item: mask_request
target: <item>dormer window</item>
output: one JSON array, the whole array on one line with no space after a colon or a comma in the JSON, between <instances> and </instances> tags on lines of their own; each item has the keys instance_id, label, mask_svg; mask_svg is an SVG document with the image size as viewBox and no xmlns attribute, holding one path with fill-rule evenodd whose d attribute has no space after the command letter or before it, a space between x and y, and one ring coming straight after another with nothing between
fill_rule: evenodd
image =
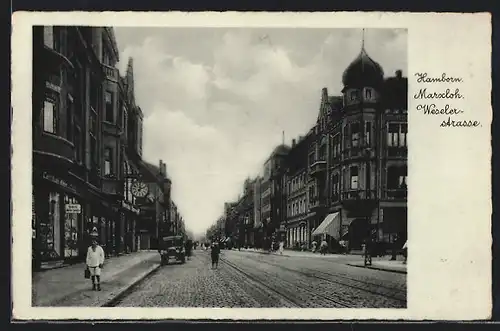
<instances>
[{"instance_id":1,"label":"dormer window","mask_svg":"<svg viewBox=\"0 0 500 331\"><path fill-rule=\"evenodd\" d=\"M351 103L359 101L359 91L355 90L354 90L349 93L349 99Z\"/></svg>"},{"instance_id":2,"label":"dormer window","mask_svg":"<svg viewBox=\"0 0 500 331\"><path fill-rule=\"evenodd\" d=\"M373 101L374 99L374 92L372 88L365 88L365 98L363 98L367 101Z\"/></svg>"}]
</instances>

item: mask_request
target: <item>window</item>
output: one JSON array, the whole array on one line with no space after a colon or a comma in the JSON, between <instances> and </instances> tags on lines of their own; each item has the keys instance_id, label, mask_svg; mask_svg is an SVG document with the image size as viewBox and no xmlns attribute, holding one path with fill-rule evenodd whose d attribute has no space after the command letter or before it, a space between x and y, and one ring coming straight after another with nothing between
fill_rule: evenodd
<instances>
[{"instance_id":1,"label":"window","mask_svg":"<svg viewBox=\"0 0 500 331\"><path fill-rule=\"evenodd\" d=\"M310 153L309 156L309 165L311 166L313 163L314 165L315 159L314 153Z\"/></svg>"},{"instance_id":2,"label":"window","mask_svg":"<svg viewBox=\"0 0 500 331\"><path fill-rule=\"evenodd\" d=\"M105 117L107 122L114 123L113 100L113 96L111 92L110 91L106 91L105 96Z\"/></svg>"},{"instance_id":3,"label":"window","mask_svg":"<svg viewBox=\"0 0 500 331\"><path fill-rule=\"evenodd\" d=\"M67 129L66 136L67 140L73 142L73 125L74 107L73 98L69 93L67 96L67 118L66 131Z\"/></svg>"},{"instance_id":4,"label":"window","mask_svg":"<svg viewBox=\"0 0 500 331\"><path fill-rule=\"evenodd\" d=\"M391 147L406 147L407 145L407 123L389 123L388 128L387 141L387 145Z\"/></svg>"},{"instance_id":5,"label":"window","mask_svg":"<svg viewBox=\"0 0 500 331\"><path fill-rule=\"evenodd\" d=\"M44 131L55 134L57 125L56 120L56 109L54 101L50 100L45 100L44 104L43 113L43 127Z\"/></svg>"},{"instance_id":6,"label":"window","mask_svg":"<svg viewBox=\"0 0 500 331\"><path fill-rule=\"evenodd\" d=\"M81 163L82 159L82 157L81 132L79 127L75 127L74 137L75 153L76 162Z\"/></svg>"},{"instance_id":7,"label":"window","mask_svg":"<svg viewBox=\"0 0 500 331\"><path fill-rule=\"evenodd\" d=\"M402 123L400 126L399 143L400 145L398 146L407 146L407 123Z\"/></svg>"},{"instance_id":8,"label":"window","mask_svg":"<svg viewBox=\"0 0 500 331\"><path fill-rule=\"evenodd\" d=\"M351 189L356 190L358 189L358 168L356 167L351 167L350 170L350 179L351 177L350 187Z\"/></svg>"},{"instance_id":9,"label":"window","mask_svg":"<svg viewBox=\"0 0 500 331\"><path fill-rule=\"evenodd\" d=\"M387 173L387 188L390 189L403 189L407 188L407 167L405 166L393 166L388 168Z\"/></svg>"},{"instance_id":10,"label":"window","mask_svg":"<svg viewBox=\"0 0 500 331\"><path fill-rule=\"evenodd\" d=\"M326 158L326 150L327 146L326 145L326 141L323 141L320 147L319 154L319 160L324 161Z\"/></svg>"},{"instance_id":11,"label":"window","mask_svg":"<svg viewBox=\"0 0 500 331\"><path fill-rule=\"evenodd\" d=\"M344 149L348 149L350 146L349 147L348 131L348 127L346 124L343 128L343 133L344 145Z\"/></svg>"},{"instance_id":12,"label":"window","mask_svg":"<svg viewBox=\"0 0 500 331\"><path fill-rule=\"evenodd\" d=\"M97 140L95 136L91 134L90 137L91 156L91 160L94 166L98 164L98 149Z\"/></svg>"},{"instance_id":13,"label":"window","mask_svg":"<svg viewBox=\"0 0 500 331\"><path fill-rule=\"evenodd\" d=\"M44 41L44 45L52 49L54 49L54 30L52 26L47 27L46 25L43 29L44 35L43 37Z\"/></svg>"},{"instance_id":14,"label":"window","mask_svg":"<svg viewBox=\"0 0 500 331\"><path fill-rule=\"evenodd\" d=\"M370 146L371 144L371 139L372 123L370 122L366 122L365 125L365 145Z\"/></svg>"},{"instance_id":15,"label":"window","mask_svg":"<svg viewBox=\"0 0 500 331\"><path fill-rule=\"evenodd\" d=\"M332 140L333 140L332 145L333 148L332 153L333 158L340 156L341 144L341 139L340 134L338 134L334 136Z\"/></svg>"},{"instance_id":16,"label":"window","mask_svg":"<svg viewBox=\"0 0 500 331\"><path fill-rule=\"evenodd\" d=\"M112 174L113 170L112 153L112 149L110 148L105 148L104 153L104 175L108 175Z\"/></svg>"},{"instance_id":17,"label":"window","mask_svg":"<svg viewBox=\"0 0 500 331\"><path fill-rule=\"evenodd\" d=\"M333 175L332 182L332 197L333 201L337 201L339 199L340 185L340 177L338 173L337 173Z\"/></svg>"},{"instance_id":18,"label":"window","mask_svg":"<svg viewBox=\"0 0 500 331\"><path fill-rule=\"evenodd\" d=\"M352 145L353 147L357 147L359 146L360 134L360 124L357 122L353 123L351 123L351 137Z\"/></svg>"},{"instance_id":19,"label":"window","mask_svg":"<svg viewBox=\"0 0 500 331\"><path fill-rule=\"evenodd\" d=\"M373 92L371 88L366 88L365 91L365 100L369 101L372 100L373 94Z\"/></svg>"},{"instance_id":20,"label":"window","mask_svg":"<svg viewBox=\"0 0 500 331\"><path fill-rule=\"evenodd\" d=\"M359 91L355 90L350 92L350 101L353 102L359 101Z\"/></svg>"}]
</instances>

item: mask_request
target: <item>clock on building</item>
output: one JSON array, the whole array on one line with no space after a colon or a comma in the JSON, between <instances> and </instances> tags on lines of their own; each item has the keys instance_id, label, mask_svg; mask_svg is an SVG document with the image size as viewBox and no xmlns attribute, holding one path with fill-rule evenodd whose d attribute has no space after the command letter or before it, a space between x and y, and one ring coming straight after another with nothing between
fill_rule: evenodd
<instances>
[{"instance_id":1,"label":"clock on building","mask_svg":"<svg viewBox=\"0 0 500 331\"><path fill-rule=\"evenodd\" d=\"M146 196L148 192L148 186L143 182L139 181L135 181L132 185L131 190L131 192L135 197L142 198Z\"/></svg>"}]
</instances>

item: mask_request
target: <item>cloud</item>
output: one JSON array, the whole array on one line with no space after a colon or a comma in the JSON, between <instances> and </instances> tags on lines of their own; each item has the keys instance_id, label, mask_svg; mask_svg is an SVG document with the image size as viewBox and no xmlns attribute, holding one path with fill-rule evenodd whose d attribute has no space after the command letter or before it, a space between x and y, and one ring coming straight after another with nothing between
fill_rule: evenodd
<instances>
[{"instance_id":1,"label":"cloud","mask_svg":"<svg viewBox=\"0 0 500 331\"><path fill-rule=\"evenodd\" d=\"M186 226L196 234L201 234L223 213L223 203L237 198L246 177L256 175L275 146L281 142L283 130L287 141L306 133L316 120L318 112L322 87L328 87L330 93L340 94L342 72L360 51L361 31L352 29L324 30L305 29L293 32L283 29L147 29L139 31L117 28L116 34L121 52L120 72L124 72L129 57L133 57L136 100L144 111L144 158L155 165L160 158L167 164L168 172L173 181L172 194L186 221ZM366 48L371 57L380 63L389 74L400 68L406 71L406 31L370 31L367 35Z\"/></svg>"}]
</instances>

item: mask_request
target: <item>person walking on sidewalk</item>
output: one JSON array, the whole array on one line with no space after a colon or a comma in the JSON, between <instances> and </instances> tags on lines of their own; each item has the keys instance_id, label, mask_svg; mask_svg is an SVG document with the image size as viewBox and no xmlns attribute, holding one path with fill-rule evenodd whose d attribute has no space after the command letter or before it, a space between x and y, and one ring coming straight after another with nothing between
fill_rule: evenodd
<instances>
[{"instance_id":1,"label":"person walking on sidewalk","mask_svg":"<svg viewBox=\"0 0 500 331\"><path fill-rule=\"evenodd\" d=\"M90 271L91 278L93 286L93 290L101 291L100 283L101 269L103 268L104 258L104 252L101 246L97 244L97 239L92 239L92 245L88 248L86 261L87 267Z\"/></svg>"},{"instance_id":2,"label":"person walking on sidewalk","mask_svg":"<svg viewBox=\"0 0 500 331\"><path fill-rule=\"evenodd\" d=\"M219 245L216 243L214 243L211 248L211 252L212 268L214 268L214 265L217 270L219 260L220 250Z\"/></svg>"},{"instance_id":3,"label":"person walking on sidewalk","mask_svg":"<svg viewBox=\"0 0 500 331\"><path fill-rule=\"evenodd\" d=\"M279 246L279 251L280 255L283 255L284 247L284 242L282 241L280 241Z\"/></svg>"}]
</instances>

